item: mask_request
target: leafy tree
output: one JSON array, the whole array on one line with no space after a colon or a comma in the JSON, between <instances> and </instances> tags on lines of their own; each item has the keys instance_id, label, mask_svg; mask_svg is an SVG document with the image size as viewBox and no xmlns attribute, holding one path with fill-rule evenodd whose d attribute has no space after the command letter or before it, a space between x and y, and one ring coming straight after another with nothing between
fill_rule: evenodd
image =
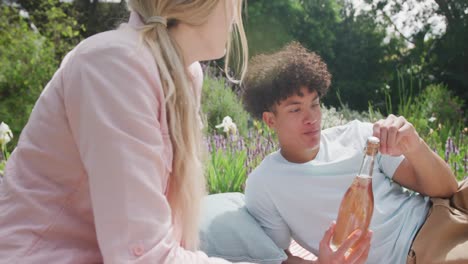
<instances>
[{"instance_id":1,"label":"leafy tree","mask_svg":"<svg viewBox=\"0 0 468 264\"><path fill-rule=\"evenodd\" d=\"M336 24L334 32L335 36L335 40L333 44L334 59L330 61L329 66L333 75L332 88L329 95L325 99L325 103L333 105L340 105L340 98L353 109L362 111L368 109L368 101L373 101L375 106L383 105L384 94L383 92L387 84L392 77L393 69L395 62L391 55L398 48L398 43L385 43L386 33L384 29L376 23L374 18L368 14L356 14L356 10L350 5L344 4L340 12L341 21Z\"/></svg>"},{"instance_id":2,"label":"leafy tree","mask_svg":"<svg viewBox=\"0 0 468 264\"><path fill-rule=\"evenodd\" d=\"M310 0L306 1L290 0L267 1L263 0L251 0L249 4L247 20L247 24L250 53L254 55L260 53L276 51L292 40L297 40L310 50L319 54L328 65L333 76L331 90L325 99L325 104L340 106L337 92L341 93L341 98L346 99L344 103L355 109L362 110L367 109L369 100L376 100L384 97L381 91L392 75L394 61L392 54L398 48L398 42L390 42L388 46L384 45L385 31L369 14L357 15L352 7L346 0Z\"/></svg>"},{"instance_id":3,"label":"leafy tree","mask_svg":"<svg viewBox=\"0 0 468 264\"><path fill-rule=\"evenodd\" d=\"M402 51L400 59L400 65L415 65L419 67L418 76L426 83L432 83L441 82L445 84L460 97L465 101L465 111L468 97L468 76L467 72L468 66L468 1L464 0L435 0L434 2L421 0L413 0L409 1L397 0L392 1L384 0L365 0L373 6L371 11L375 17L379 16L383 18L383 23L391 26L396 29L397 34L408 42L412 47ZM423 25L403 34L403 30L398 28L391 18L399 14L405 10L416 5L422 6L421 11L411 16L406 16L403 22L403 26L407 28L413 25ZM445 23L446 27L445 31L440 32L436 32L433 20L436 16L440 16Z\"/></svg>"},{"instance_id":4,"label":"leafy tree","mask_svg":"<svg viewBox=\"0 0 468 264\"><path fill-rule=\"evenodd\" d=\"M82 38L80 34L86 29L76 21L75 17L79 15L77 11L73 9L71 3L61 2L58 0L37 0L33 1L27 0L17 0L18 4L26 10L29 14L30 20L37 28L40 34L46 37L54 44L55 54L55 58L59 61L61 61L65 54L71 50Z\"/></svg>"},{"instance_id":5,"label":"leafy tree","mask_svg":"<svg viewBox=\"0 0 468 264\"><path fill-rule=\"evenodd\" d=\"M46 84L49 80L58 65L54 57L54 48L53 43L43 36L31 29L27 20L19 15L19 10L14 7L0 5L0 51L0 121L8 123L14 134L14 139L10 147L15 146L21 131L28 119L31 111L37 98Z\"/></svg>"},{"instance_id":6,"label":"leafy tree","mask_svg":"<svg viewBox=\"0 0 468 264\"><path fill-rule=\"evenodd\" d=\"M245 19L246 23L246 32L249 44L249 54L252 56L262 53L268 53L273 52L281 48L286 44L292 41L294 38L292 30L298 22L297 23L297 18L303 15L303 11L297 1L287 0L277 0L273 1L269 0L248 0L247 13Z\"/></svg>"},{"instance_id":7,"label":"leafy tree","mask_svg":"<svg viewBox=\"0 0 468 264\"><path fill-rule=\"evenodd\" d=\"M81 34L86 37L105 31L115 29L119 24L128 20L129 13L127 8L126 1L122 0L118 3L83 0L75 0L73 3L73 8L77 11L79 15L77 18L79 23L83 25L87 30Z\"/></svg>"},{"instance_id":8,"label":"leafy tree","mask_svg":"<svg viewBox=\"0 0 468 264\"><path fill-rule=\"evenodd\" d=\"M293 29L292 30L295 38L310 50L315 52L321 56L327 63L331 63L335 58L335 53L334 46L337 36L335 31L341 18L340 17L340 11L342 7L342 3L334 0L310 0L306 1L300 1L302 10Z\"/></svg>"},{"instance_id":9,"label":"leafy tree","mask_svg":"<svg viewBox=\"0 0 468 264\"><path fill-rule=\"evenodd\" d=\"M465 101L465 111L467 107L466 102L468 102L468 1L464 0L460 1L450 0L435 0L439 7L436 12L445 17L447 25L446 33L434 44L434 52L436 59L433 64L433 74L441 81L445 83L459 96Z\"/></svg>"}]
</instances>

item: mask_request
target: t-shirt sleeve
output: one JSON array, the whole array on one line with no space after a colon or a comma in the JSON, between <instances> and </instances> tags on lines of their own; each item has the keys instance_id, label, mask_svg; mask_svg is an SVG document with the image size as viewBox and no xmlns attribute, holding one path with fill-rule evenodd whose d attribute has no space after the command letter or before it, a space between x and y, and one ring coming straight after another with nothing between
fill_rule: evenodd
<instances>
[{"instance_id":1,"label":"t-shirt sleeve","mask_svg":"<svg viewBox=\"0 0 468 264\"><path fill-rule=\"evenodd\" d=\"M290 229L280 214L275 205L267 188L267 184L264 177L257 177L258 175L253 175L251 174L247 181L245 193L245 200L247 209L256 219L260 224L266 233L274 242L279 248L285 249L289 248L291 241Z\"/></svg>"},{"instance_id":2,"label":"t-shirt sleeve","mask_svg":"<svg viewBox=\"0 0 468 264\"><path fill-rule=\"evenodd\" d=\"M383 155L379 153L376 158L379 168L384 174L386 176L391 179L392 179L394 174L396 170L400 165L404 158L404 155L396 156Z\"/></svg>"}]
</instances>

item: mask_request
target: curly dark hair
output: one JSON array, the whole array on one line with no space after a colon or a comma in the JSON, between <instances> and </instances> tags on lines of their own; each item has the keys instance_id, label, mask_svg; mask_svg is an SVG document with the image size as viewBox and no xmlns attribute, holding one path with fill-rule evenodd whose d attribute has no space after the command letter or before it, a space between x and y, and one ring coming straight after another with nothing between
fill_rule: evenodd
<instances>
[{"instance_id":1,"label":"curly dark hair","mask_svg":"<svg viewBox=\"0 0 468 264\"><path fill-rule=\"evenodd\" d=\"M244 82L242 97L245 108L253 117L261 120L263 112L268 111L274 111L274 105L282 101L295 94L303 96L300 92L301 87L306 87L311 92L316 91L320 98L326 94L331 83L331 75L328 71L327 66L317 54L310 52L297 42L292 42L276 53L255 56L249 64L249 69Z\"/></svg>"}]
</instances>

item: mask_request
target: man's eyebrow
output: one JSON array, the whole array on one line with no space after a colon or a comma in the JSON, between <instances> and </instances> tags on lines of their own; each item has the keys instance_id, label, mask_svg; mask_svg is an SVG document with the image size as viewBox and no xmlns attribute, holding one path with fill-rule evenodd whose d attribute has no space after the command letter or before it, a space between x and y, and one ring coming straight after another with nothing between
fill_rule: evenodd
<instances>
[{"instance_id":1,"label":"man's eyebrow","mask_svg":"<svg viewBox=\"0 0 468 264\"><path fill-rule=\"evenodd\" d=\"M285 101L285 106L296 105L300 105L303 103L300 101L290 100L292 101ZM316 101L320 99L318 95L315 95L313 99L310 101Z\"/></svg>"},{"instance_id":2,"label":"man's eyebrow","mask_svg":"<svg viewBox=\"0 0 468 264\"><path fill-rule=\"evenodd\" d=\"M285 102L285 106L296 105L298 105L303 104L301 102L297 101L288 101L290 102Z\"/></svg>"}]
</instances>

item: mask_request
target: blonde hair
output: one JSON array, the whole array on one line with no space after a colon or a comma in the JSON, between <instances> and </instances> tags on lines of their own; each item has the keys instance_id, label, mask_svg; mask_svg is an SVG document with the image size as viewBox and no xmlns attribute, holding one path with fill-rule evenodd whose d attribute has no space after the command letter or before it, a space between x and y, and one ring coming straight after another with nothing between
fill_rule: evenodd
<instances>
[{"instance_id":1,"label":"blonde hair","mask_svg":"<svg viewBox=\"0 0 468 264\"><path fill-rule=\"evenodd\" d=\"M131 10L137 12L144 21L150 17L159 16L167 18L167 27L162 23L157 23L144 26L141 31L143 41L150 49L158 66L164 93L170 135L174 154L168 192L168 198L172 211L173 222L180 226L182 233L182 246L186 249L195 251L198 247L198 219L201 200L206 193L206 185L201 157L203 144L202 139L202 132L197 110L198 101L194 95L189 76L181 51L176 43L169 34L168 29L178 23L183 23L196 26L205 23L209 15L214 9L219 1L230 1L228 0L128 0L128 5ZM247 59L247 45L241 17L242 7L242 0L237 0L238 4L235 13L235 25L232 31L234 38L240 42L234 51L243 56L237 60L239 66L235 68L241 72L240 79L245 75ZM232 48L230 40L227 49L226 69L227 69Z\"/></svg>"}]
</instances>

